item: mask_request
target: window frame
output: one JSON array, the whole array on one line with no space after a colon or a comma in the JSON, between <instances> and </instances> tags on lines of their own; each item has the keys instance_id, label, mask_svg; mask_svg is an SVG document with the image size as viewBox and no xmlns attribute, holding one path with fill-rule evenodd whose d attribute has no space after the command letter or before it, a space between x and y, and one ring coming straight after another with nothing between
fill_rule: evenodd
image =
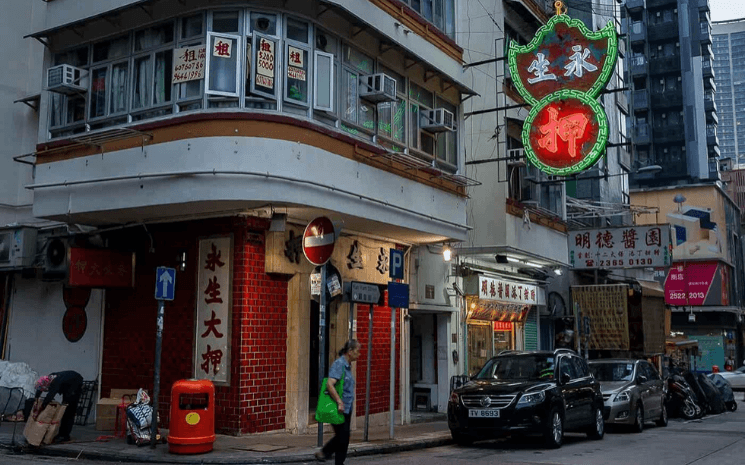
<instances>
[{"instance_id":1,"label":"window frame","mask_svg":"<svg viewBox=\"0 0 745 465\"><path fill-rule=\"evenodd\" d=\"M241 92L241 87L240 80L243 73L241 65L242 62L241 55L243 55L242 35L236 35L227 33L207 31L206 36L206 57L205 66L204 93L206 97L214 96L238 98ZM212 47L213 49L212 38L216 37L235 41L233 53L235 57L235 92L230 92L210 89L210 78L212 74L211 66L213 57Z\"/></svg>"},{"instance_id":2,"label":"window frame","mask_svg":"<svg viewBox=\"0 0 745 465\"><path fill-rule=\"evenodd\" d=\"M336 67L335 58L334 54L318 50L314 50L314 63L313 72L314 76L313 83L313 110L324 111L330 113L334 113L335 105L335 91L336 78L335 74L337 70ZM318 100L318 92L321 85L320 79L318 77L319 61L319 57L323 57L328 59L330 64L329 79L329 101L330 105L326 107L319 105Z\"/></svg>"},{"instance_id":3,"label":"window frame","mask_svg":"<svg viewBox=\"0 0 745 465\"><path fill-rule=\"evenodd\" d=\"M277 77L278 69L282 67L281 52L282 47L281 45L283 39L258 32L252 32L252 57L250 93L275 101L278 107L277 111L281 111L279 93L280 91ZM274 44L274 74L273 78L274 84L274 92L273 94L260 90L256 90L256 80L258 56L259 49L256 45L260 39L264 39L270 41Z\"/></svg>"}]
</instances>

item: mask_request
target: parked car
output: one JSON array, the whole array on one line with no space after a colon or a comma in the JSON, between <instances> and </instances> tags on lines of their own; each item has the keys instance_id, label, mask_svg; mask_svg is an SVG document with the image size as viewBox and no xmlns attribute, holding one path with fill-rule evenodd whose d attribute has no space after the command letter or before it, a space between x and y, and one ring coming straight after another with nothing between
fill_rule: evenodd
<instances>
[{"instance_id":1,"label":"parked car","mask_svg":"<svg viewBox=\"0 0 745 465\"><path fill-rule=\"evenodd\" d=\"M469 444L475 440L498 437L516 433L541 433L547 445L556 448L562 446L564 431L580 431L595 439L602 439L604 435L603 400L599 382L592 376L586 361L573 351L566 349L558 349L554 351L506 351L488 360L481 370L468 383L452 391L448 404L448 424L454 441L461 445Z\"/></svg>"},{"instance_id":2,"label":"parked car","mask_svg":"<svg viewBox=\"0 0 745 465\"><path fill-rule=\"evenodd\" d=\"M631 426L634 432L642 432L645 422L654 420L659 426L667 426L668 418L665 404L666 386L654 366L644 360L622 359L603 359L590 361L589 366L593 375L600 383L605 405L604 418L608 424L614 424Z\"/></svg>"},{"instance_id":3,"label":"parked car","mask_svg":"<svg viewBox=\"0 0 745 465\"><path fill-rule=\"evenodd\" d=\"M743 366L734 371L727 371L719 372L719 374L727 380L730 384L733 390L740 391L745 391L745 366Z\"/></svg>"}]
</instances>

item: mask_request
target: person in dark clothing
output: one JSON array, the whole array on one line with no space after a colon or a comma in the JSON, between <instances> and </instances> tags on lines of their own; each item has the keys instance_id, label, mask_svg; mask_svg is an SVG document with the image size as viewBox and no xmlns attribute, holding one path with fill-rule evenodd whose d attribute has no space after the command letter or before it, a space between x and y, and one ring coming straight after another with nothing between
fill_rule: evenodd
<instances>
[{"instance_id":1,"label":"person in dark clothing","mask_svg":"<svg viewBox=\"0 0 745 465\"><path fill-rule=\"evenodd\" d=\"M79 373L69 370L53 373L47 376L42 376L36 383L36 392L35 399L39 398L42 392L47 392L40 410L36 414L44 410L55 397L59 393L62 397L62 403L67 405L66 409L60 422L59 434L55 437L54 442L65 442L70 440L70 433L74 423L75 415L81 395L83 382L83 378ZM24 413L24 417L28 418L33 402L25 407L29 410Z\"/></svg>"}]
</instances>

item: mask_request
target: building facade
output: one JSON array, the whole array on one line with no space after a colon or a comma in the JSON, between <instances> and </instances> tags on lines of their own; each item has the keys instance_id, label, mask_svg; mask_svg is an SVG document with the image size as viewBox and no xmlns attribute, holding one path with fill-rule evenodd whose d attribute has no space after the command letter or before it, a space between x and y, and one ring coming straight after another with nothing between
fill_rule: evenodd
<instances>
[{"instance_id":1,"label":"building facade","mask_svg":"<svg viewBox=\"0 0 745 465\"><path fill-rule=\"evenodd\" d=\"M740 127L745 120L745 93L740 88L744 82L741 77L745 71L745 65L742 60L745 56L745 20L714 22L712 32L713 37L714 65L715 81L717 88L715 100L717 113L719 118L718 133L722 158L731 158L736 165L745 162L741 155L745 156L745 128Z\"/></svg>"},{"instance_id":2,"label":"building facade","mask_svg":"<svg viewBox=\"0 0 745 465\"><path fill-rule=\"evenodd\" d=\"M628 81L630 89L631 125L634 129L632 136L632 154L639 167L658 165L663 169L653 173L631 173L631 184L636 187L686 184L718 180L719 140L717 134L718 119L715 105L714 57L708 0L685 1L679 0L629 0L625 1L626 25L629 46Z\"/></svg>"},{"instance_id":3,"label":"building facade","mask_svg":"<svg viewBox=\"0 0 745 465\"><path fill-rule=\"evenodd\" d=\"M12 151L30 177L20 191L33 198L33 216L60 228L36 231L39 243L31 263L5 268L16 283L5 310L7 360L24 361L41 372L66 367L78 369L86 379L98 379L102 397L113 388L153 388L157 303L153 296L157 267L176 268L174 299L165 305L160 396L161 418L168 419L170 385L179 378L207 378L216 382L217 431L238 434L285 429L302 434L312 427L321 353L327 353L326 367L347 338L356 337L365 346L356 369L358 386L365 386L366 346L372 346L370 404L371 422L388 422L390 388L394 388L396 421L406 421L416 383L428 393L431 409L445 405L449 377L462 371L463 361L452 354L462 336L457 303L442 287L451 269L442 264L441 245L468 239L467 194L476 182L465 176L463 98L475 94L462 67L463 41L455 39L456 1L402 2L397 0L343 1L238 1L120 0L109 2L58 0L51 2L15 2L34 11L33 30L4 30L13 40L34 43L34 66L17 76L37 98L36 112L24 127L36 140ZM317 270L303 257L303 231L310 220L327 215L336 225L331 281L340 284L329 294L326 347L320 346L319 328L323 321L311 281ZM338 291L350 280L385 286L389 282L390 248L405 252L405 283L414 278L417 265L429 269L411 286L410 311L388 308L386 296L374 306L349 303ZM356 417L364 415L365 391L357 390ZM425 287L433 282L441 292L435 296Z\"/></svg>"}]
</instances>

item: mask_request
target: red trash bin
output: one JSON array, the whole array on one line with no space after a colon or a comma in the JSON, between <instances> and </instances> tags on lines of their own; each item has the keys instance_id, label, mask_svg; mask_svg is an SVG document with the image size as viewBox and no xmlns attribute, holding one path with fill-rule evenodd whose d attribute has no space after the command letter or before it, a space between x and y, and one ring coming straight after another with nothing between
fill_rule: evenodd
<instances>
[{"instance_id":1,"label":"red trash bin","mask_svg":"<svg viewBox=\"0 0 745 465\"><path fill-rule=\"evenodd\" d=\"M198 454L212 451L215 439L214 384L208 380L179 380L173 384L171 394L170 420L169 431L167 438L170 453L181 454Z\"/></svg>"}]
</instances>

